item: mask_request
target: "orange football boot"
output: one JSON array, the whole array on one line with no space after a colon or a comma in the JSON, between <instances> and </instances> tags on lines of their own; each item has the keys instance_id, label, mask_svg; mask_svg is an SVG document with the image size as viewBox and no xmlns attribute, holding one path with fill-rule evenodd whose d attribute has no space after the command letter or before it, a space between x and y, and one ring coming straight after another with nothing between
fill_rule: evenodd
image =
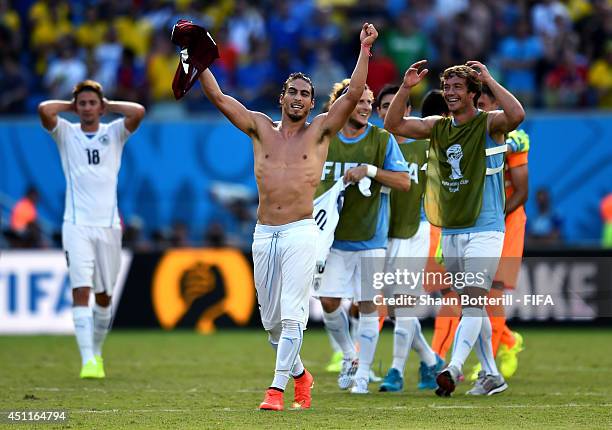
<instances>
[{"instance_id":1,"label":"orange football boot","mask_svg":"<svg viewBox=\"0 0 612 430\"><path fill-rule=\"evenodd\" d=\"M292 409L309 409L311 405L311 391L314 386L314 379L312 375L308 370L304 369L304 373L299 377L294 379L295 384L295 388L294 401L292 405Z\"/></svg>"},{"instance_id":2,"label":"orange football boot","mask_svg":"<svg viewBox=\"0 0 612 430\"><path fill-rule=\"evenodd\" d=\"M260 404L259 409L262 410L267 410L282 411L284 407L283 396L284 392L272 388L266 390L264 399L262 403Z\"/></svg>"}]
</instances>

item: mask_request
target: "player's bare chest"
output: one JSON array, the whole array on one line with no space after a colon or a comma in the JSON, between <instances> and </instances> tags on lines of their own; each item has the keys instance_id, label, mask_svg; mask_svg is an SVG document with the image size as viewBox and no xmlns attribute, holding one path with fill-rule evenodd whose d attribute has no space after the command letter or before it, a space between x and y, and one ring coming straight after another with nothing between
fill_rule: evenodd
<instances>
[{"instance_id":1,"label":"player's bare chest","mask_svg":"<svg viewBox=\"0 0 612 430\"><path fill-rule=\"evenodd\" d=\"M291 139L291 140L279 141L264 143L259 146L259 159L263 162L282 165L291 165L308 162L313 158L312 150L312 146L306 142L295 139Z\"/></svg>"}]
</instances>

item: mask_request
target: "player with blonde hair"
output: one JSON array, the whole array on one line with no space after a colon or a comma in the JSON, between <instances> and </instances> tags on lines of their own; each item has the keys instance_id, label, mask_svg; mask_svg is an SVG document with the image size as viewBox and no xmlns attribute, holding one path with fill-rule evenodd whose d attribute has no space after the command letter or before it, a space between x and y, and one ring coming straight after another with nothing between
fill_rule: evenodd
<instances>
[{"instance_id":1,"label":"player with blonde hair","mask_svg":"<svg viewBox=\"0 0 612 430\"><path fill-rule=\"evenodd\" d=\"M319 290L314 290L322 305L325 327L343 352L342 368L338 377L338 385L341 390L352 386L351 392L357 394L368 393L371 365L373 361L379 334L379 313L373 300L377 292L372 287L373 273L383 271L388 228L388 194L391 188L407 191L411 185L404 159L393 136L389 132L370 123L374 99L372 91L366 86L357 105L340 131L332 138L316 195L321 195L333 186L340 177L344 176L344 181L356 183L366 177L372 179L371 196L363 196L355 186L346 190L343 206L335 233L335 239L327 259ZM359 320L358 331L359 349L358 353L350 335L347 315L341 304L342 299L351 299L359 305ZM345 80L334 85L328 104L332 110L341 96L351 84L353 80Z\"/></svg>"}]
</instances>

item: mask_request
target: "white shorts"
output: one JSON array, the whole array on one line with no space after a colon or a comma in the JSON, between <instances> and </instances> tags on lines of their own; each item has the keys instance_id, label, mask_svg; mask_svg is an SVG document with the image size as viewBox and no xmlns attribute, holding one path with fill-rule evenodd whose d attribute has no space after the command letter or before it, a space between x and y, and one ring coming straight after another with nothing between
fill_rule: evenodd
<instances>
[{"instance_id":1,"label":"white shorts","mask_svg":"<svg viewBox=\"0 0 612 430\"><path fill-rule=\"evenodd\" d=\"M407 294L417 296L423 295L423 280L424 272L429 254L430 238L430 223L427 221L421 221L418 229L414 236L406 239L398 238L390 238L386 252L385 267L385 273L394 273L399 269L401 272L408 271L417 275L415 278L407 278L417 280L416 284L404 285L392 285L388 290L392 294ZM387 296L387 291L385 291L385 296Z\"/></svg>"},{"instance_id":2,"label":"white shorts","mask_svg":"<svg viewBox=\"0 0 612 430\"><path fill-rule=\"evenodd\" d=\"M454 288L460 291L464 286L485 288L489 292L499 263L504 243L504 233L497 231L480 232L446 235L442 234L442 252L446 271L453 274L454 280Z\"/></svg>"},{"instance_id":3,"label":"white shorts","mask_svg":"<svg viewBox=\"0 0 612 430\"><path fill-rule=\"evenodd\" d=\"M266 330L272 330L278 327L282 320L291 320L301 322L305 327L308 319L310 291L314 275L318 234L318 229L314 219L306 219L279 226L256 225L252 247L253 255L255 284L262 324Z\"/></svg>"},{"instance_id":4,"label":"white shorts","mask_svg":"<svg viewBox=\"0 0 612 430\"><path fill-rule=\"evenodd\" d=\"M355 302L374 300L372 299L381 292L373 287L372 281L375 273L384 271L385 248L357 251L344 251L332 248L327 258L324 272L321 281L320 288L313 293L317 297L346 298L351 299Z\"/></svg>"},{"instance_id":5,"label":"white shorts","mask_svg":"<svg viewBox=\"0 0 612 430\"><path fill-rule=\"evenodd\" d=\"M111 297L121 265L121 249L122 233L119 228L80 226L64 221L62 228L62 240L68 266L71 288L86 287L92 287L95 293L105 293Z\"/></svg>"}]
</instances>

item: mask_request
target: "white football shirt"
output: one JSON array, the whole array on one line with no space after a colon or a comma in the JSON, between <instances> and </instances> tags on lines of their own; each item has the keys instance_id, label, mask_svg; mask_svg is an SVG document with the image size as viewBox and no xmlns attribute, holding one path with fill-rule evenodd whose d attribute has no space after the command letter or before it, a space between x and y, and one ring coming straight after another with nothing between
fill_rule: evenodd
<instances>
[{"instance_id":1,"label":"white football shirt","mask_svg":"<svg viewBox=\"0 0 612 430\"><path fill-rule=\"evenodd\" d=\"M344 196L344 191L347 185L343 181L342 176L331 188L314 200L313 204L314 208L313 212L313 216L319 230L319 239L317 243L317 253L316 257L317 271L322 272L334 238L335 229L339 220L339 215L342 208Z\"/></svg>"},{"instance_id":2,"label":"white football shirt","mask_svg":"<svg viewBox=\"0 0 612 430\"><path fill-rule=\"evenodd\" d=\"M101 123L96 133L86 133L81 130L80 123L72 123L62 118L58 118L58 122L56 126L50 133L57 145L60 154L63 171L66 179L66 188L64 221L83 226L106 227L120 228L120 223L117 205L117 192L118 174L121 164L122 151L127 140L131 134L125 127L124 119L118 119L107 124ZM94 136L88 138L87 134Z\"/></svg>"},{"instance_id":3,"label":"white football shirt","mask_svg":"<svg viewBox=\"0 0 612 430\"><path fill-rule=\"evenodd\" d=\"M313 203L314 208L313 212L313 216L319 230L319 239L317 245L317 256L316 261L318 273L322 273L324 268L327 257L334 240L335 229L338 223L344 200L344 192L347 186L354 185L351 183L345 184L342 176L333 186L324 193L315 199ZM366 197L371 196L370 185L371 187L371 178L365 177L359 181L358 186L360 192Z\"/></svg>"}]
</instances>

